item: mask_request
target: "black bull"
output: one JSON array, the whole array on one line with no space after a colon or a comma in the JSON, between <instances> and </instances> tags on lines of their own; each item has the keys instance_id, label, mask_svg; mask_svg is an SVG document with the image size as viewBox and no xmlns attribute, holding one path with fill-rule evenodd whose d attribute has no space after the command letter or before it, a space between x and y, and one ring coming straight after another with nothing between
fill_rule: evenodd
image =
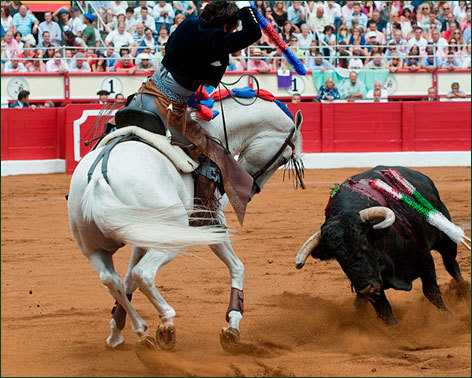
<instances>
[{"instance_id":1,"label":"black bull","mask_svg":"<svg viewBox=\"0 0 472 378\"><path fill-rule=\"evenodd\" d=\"M440 253L445 267L451 276L460 283L464 282L456 259L457 245L442 232L432 226L419 214L403 203L381 194L369 185L369 180L380 179L393 186L391 181L380 171L392 168L398 171L437 209L450 219L449 213L445 205L441 202L439 194L431 179L419 172L402 167L379 166L354 176L343 183L337 193L330 200L325 211L326 219L320 230L308 240L297 255L296 266L300 269L309 255L322 260L335 258L351 282L357 294L356 303L363 298L370 300L378 316L387 324L392 325L397 323L384 291L390 288L409 291L412 287L412 281L421 278L423 293L427 299L441 310L448 311L444 303L437 283L434 263L431 253L432 248Z\"/></svg>"}]
</instances>

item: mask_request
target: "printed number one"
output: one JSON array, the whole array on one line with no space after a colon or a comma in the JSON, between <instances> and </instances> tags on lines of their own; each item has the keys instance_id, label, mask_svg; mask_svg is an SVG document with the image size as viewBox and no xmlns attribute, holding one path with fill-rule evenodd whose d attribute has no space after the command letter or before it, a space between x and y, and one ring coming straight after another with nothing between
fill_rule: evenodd
<instances>
[{"instance_id":1,"label":"printed number one","mask_svg":"<svg viewBox=\"0 0 472 378\"><path fill-rule=\"evenodd\" d=\"M110 87L110 91L108 92L113 93L114 93L113 86L113 79L110 79L109 81Z\"/></svg>"},{"instance_id":2,"label":"printed number one","mask_svg":"<svg viewBox=\"0 0 472 378\"><path fill-rule=\"evenodd\" d=\"M297 82L296 78L293 78L292 81L292 91L294 92L298 92L297 87Z\"/></svg>"}]
</instances>

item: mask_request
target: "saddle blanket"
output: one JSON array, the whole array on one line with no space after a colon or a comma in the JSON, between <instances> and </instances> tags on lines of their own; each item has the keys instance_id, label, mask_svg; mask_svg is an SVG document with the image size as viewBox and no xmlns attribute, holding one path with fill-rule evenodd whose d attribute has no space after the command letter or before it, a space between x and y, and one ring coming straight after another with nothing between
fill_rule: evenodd
<instances>
[{"instance_id":1,"label":"saddle blanket","mask_svg":"<svg viewBox=\"0 0 472 378\"><path fill-rule=\"evenodd\" d=\"M138 137L155 148L167 157L181 173L192 173L200 164L194 160L185 153L180 147L172 145L166 136L156 134L135 126L129 126L127 127L121 128L107 135L99 144L97 148L103 147L110 143L114 139L120 136L130 134L134 135Z\"/></svg>"}]
</instances>

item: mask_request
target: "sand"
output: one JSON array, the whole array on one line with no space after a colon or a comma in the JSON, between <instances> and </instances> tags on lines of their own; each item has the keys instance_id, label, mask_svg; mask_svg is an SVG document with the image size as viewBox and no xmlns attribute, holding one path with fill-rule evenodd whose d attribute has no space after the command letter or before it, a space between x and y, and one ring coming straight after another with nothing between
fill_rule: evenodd
<instances>
[{"instance_id":1,"label":"sand","mask_svg":"<svg viewBox=\"0 0 472 378\"><path fill-rule=\"evenodd\" d=\"M228 270L206 246L191 251L202 259L182 254L158 273L156 285L177 313L176 321L177 345L173 352L139 350L134 346L137 338L131 330L129 320L124 331L125 344L116 350L107 349L105 340L109 333L110 312L113 302L88 262L81 254L70 233L64 196L68 191L70 176L64 174L10 176L1 178L2 203L1 326L1 376L155 376L178 375L255 376L471 376L470 301L458 299L449 288L450 279L437 252L433 252L439 284L452 316L442 314L422 296L420 280L415 281L411 292L388 290L387 294L400 325L390 329L377 319L371 306L356 311L349 282L336 261L309 260L301 271L294 269L294 258L300 246L322 224L330 186L364 169L308 170L305 175L308 191L294 190L291 182L283 182L279 171L250 204L243 229L238 226L233 212L227 210L229 226L238 230L233 240L234 249L245 265L245 311L241 326L242 341L246 347L243 354L234 356L224 351L219 344L219 334L225 317L230 287ZM419 168L433 179L454 221L470 235L470 168ZM133 304L154 333L159 322L156 311L141 292L133 296ZM464 277L470 283L470 252L460 244L457 257ZM115 254L115 267L121 275L125 273L131 249L126 246Z\"/></svg>"}]
</instances>

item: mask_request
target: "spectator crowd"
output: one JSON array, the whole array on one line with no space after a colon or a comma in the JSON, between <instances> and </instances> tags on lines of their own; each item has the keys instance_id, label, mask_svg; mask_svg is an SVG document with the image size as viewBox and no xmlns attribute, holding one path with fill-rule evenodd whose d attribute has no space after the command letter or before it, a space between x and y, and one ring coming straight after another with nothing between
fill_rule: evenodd
<instances>
[{"instance_id":1,"label":"spectator crowd","mask_svg":"<svg viewBox=\"0 0 472 378\"><path fill-rule=\"evenodd\" d=\"M308 70L325 72L339 67L352 71L345 88L335 88L333 80L329 80L320 88L319 99L330 99L365 96L356 72L363 70L389 69L391 73L403 68L412 72L422 69L432 72L440 68L450 70L471 68L471 1L255 1L256 6ZM53 11L32 13L21 1L1 1L1 70L6 73L23 72L124 72L131 75L137 72L154 73L163 58L168 38L184 19L197 18L207 1L71 1L72 6L63 6ZM254 45L231 55L228 71L252 71L263 73L291 68L275 46L265 34ZM375 88L370 98L382 98L382 90Z\"/></svg>"}]
</instances>

